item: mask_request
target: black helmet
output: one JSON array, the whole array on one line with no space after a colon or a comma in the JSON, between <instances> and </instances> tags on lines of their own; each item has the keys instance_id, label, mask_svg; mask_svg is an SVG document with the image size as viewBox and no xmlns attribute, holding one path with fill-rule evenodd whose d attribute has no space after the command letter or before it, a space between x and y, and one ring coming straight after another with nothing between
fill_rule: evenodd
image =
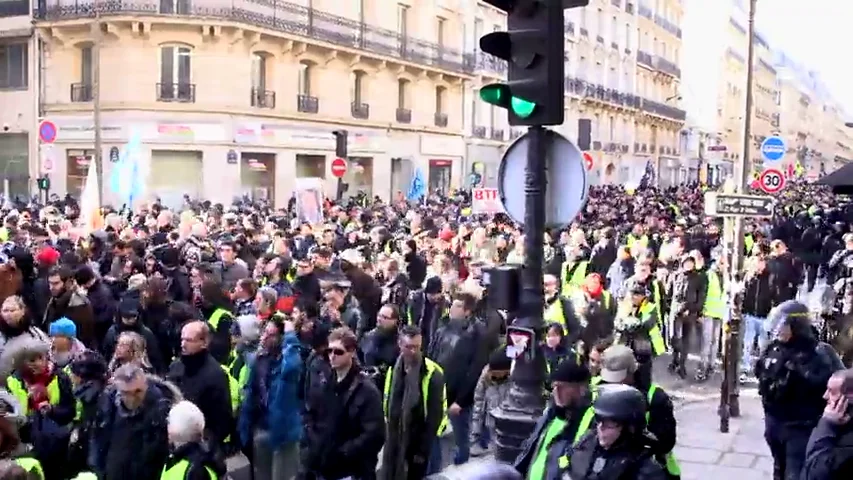
<instances>
[{"instance_id":1,"label":"black helmet","mask_svg":"<svg viewBox=\"0 0 853 480\"><path fill-rule=\"evenodd\" d=\"M624 424L644 424L647 407L646 400L643 394L632 386L621 384L607 384L599 387L598 395L593 405L594 413L598 419L609 420Z\"/></svg>"},{"instance_id":2,"label":"black helmet","mask_svg":"<svg viewBox=\"0 0 853 480\"><path fill-rule=\"evenodd\" d=\"M786 324L790 326L793 337L809 337L813 336L811 326L811 315L808 307L800 301L794 300L788 300L778 305L771 310L768 316L768 324L776 328Z\"/></svg>"}]
</instances>

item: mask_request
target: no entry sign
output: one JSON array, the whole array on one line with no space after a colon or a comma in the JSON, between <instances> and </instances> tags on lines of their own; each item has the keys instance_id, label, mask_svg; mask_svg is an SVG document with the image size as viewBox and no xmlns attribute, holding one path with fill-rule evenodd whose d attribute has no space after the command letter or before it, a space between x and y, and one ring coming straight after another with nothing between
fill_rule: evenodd
<instances>
[{"instance_id":1,"label":"no entry sign","mask_svg":"<svg viewBox=\"0 0 853 480\"><path fill-rule=\"evenodd\" d=\"M334 177L340 178L344 176L347 170L347 163L345 159L339 158L335 158L332 162L331 167L331 171Z\"/></svg>"},{"instance_id":2,"label":"no entry sign","mask_svg":"<svg viewBox=\"0 0 853 480\"><path fill-rule=\"evenodd\" d=\"M763 171L758 182L761 190L768 194L772 194L777 193L784 188L786 181L782 171L774 168L770 168Z\"/></svg>"}]
</instances>

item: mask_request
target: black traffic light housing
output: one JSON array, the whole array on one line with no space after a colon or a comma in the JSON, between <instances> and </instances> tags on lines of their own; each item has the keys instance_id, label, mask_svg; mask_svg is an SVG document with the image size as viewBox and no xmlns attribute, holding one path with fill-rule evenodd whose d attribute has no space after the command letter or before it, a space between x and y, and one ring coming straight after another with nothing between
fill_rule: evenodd
<instances>
[{"instance_id":1,"label":"black traffic light housing","mask_svg":"<svg viewBox=\"0 0 853 480\"><path fill-rule=\"evenodd\" d=\"M510 126L534 126L561 125L564 120L564 82L565 42L564 9L587 6L590 0L485 0L483 1L507 13L507 31L485 34L479 41L481 50L509 62L507 83L485 85L480 91L481 98L488 103L507 109Z\"/></svg>"},{"instance_id":2,"label":"black traffic light housing","mask_svg":"<svg viewBox=\"0 0 853 480\"><path fill-rule=\"evenodd\" d=\"M348 133L346 130L337 130L332 132L336 139L336 146L335 153L336 157L344 159L348 158L347 157Z\"/></svg>"},{"instance_id":3,"label":"black traffic light housing","mask_svg":"<svg viewBox=\"0 0 853 480\"><path fill-rule=\"evenodd\" d=\"M50 190L51 183L49 177L45 176L42 176L37 178L37 186L38 190L42 191L46 191Z\"/></svg>"}]
</instances>

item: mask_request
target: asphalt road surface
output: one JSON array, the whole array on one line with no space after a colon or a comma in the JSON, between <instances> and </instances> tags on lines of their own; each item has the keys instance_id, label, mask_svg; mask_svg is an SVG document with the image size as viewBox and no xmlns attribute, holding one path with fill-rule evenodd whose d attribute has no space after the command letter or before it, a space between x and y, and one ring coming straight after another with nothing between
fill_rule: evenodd
<instances>
[{"instance_id":1,"label":"asphalt road surface","mask_svg":"<svg viewBox=\"0 0 853 480\"><path fill-rule=\"evenodd\" d=\"M656 358L653 364L653 380L672 396L677 411L690 404L703 403L710 409L704 417L705 422L718 422L716 414L716 401L719 397L722 376L717 372L706 381L701 383L695 382L692 377L696 367L695 358L690 361L688 371L688 378L684 380L670 374L667 370L669 355ZM233 480L250 480L250 469L247 459L241 454L228 459L228 475ZM451 463L453 447L452 438L447 431L442 439L443 459L446 468Z\"/></svg>"}]
</instances>

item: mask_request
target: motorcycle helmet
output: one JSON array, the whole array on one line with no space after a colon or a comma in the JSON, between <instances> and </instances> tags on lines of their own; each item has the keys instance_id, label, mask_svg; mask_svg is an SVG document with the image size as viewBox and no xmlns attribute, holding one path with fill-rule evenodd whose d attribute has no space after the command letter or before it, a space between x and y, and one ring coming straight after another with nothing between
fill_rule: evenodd
<instances>
[{"instance_id":1,"label":"motorcycle helmet","mask_svg":"<svg viewBox=\"0 0 853 480\"><path fill-rule=\"evenodd\" d=\"M813 332L811 326L811 314L809 308L802 302L795 300L788 300L774 307L770 312L767 320L772 332L777 333L783 325L787 325L791 328L791 332L794 337L813 337Z\"/></svg>"},{"instance_id":2,"label":"motorcycle helmet","mask_svg":"<svg viewBox=\"0 0 853 480\"><path fill-rule=\"evenodd\" d=\"M594 402L593 407L595 415L599 420L610 420L622 424L641 426L645 427L645 418L647 407L645 396L638 390L632 386L621 384L608 384L599 386L598 395Z\"/></svg>"}]
</instances>

